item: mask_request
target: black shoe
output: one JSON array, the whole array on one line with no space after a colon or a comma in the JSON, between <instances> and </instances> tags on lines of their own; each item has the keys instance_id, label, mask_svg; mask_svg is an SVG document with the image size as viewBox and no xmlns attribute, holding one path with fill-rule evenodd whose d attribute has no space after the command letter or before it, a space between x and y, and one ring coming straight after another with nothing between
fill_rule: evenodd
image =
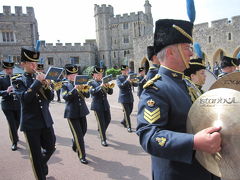
<instances>
[{"instance_id":1,"label":"black shoe","mask_svg":"<svg viewBox=\"0 0 240 180\"><path fill-rule=\"evenodd\" d=\"M72 138L72 149L75 153L76 151L76 144Z\"/></svg>"},{"instance_id":2,"label":"black shoe","mask_svg":"<svg viewBox=\"0 0 240 180\"><path fill-rule=\"evenodd\" d=\"M120 123L125 127L123 128L127 128L126 123L125 121L121 121Z\"/></svg>"},{"instance_id":3,"label":"black shoe","mask_svg":"<svg viewBox=\"0 0 240 180\"><path fill-rule=\"evenodd\" d=\"M48 166L49 165L45 164L43 166L43 172L46 177L48 174Z\"/></svg>"},{"instance_id":4,"label":"black shoe","mask_svg":"<svg viewBox=\"0 0 240 180\"><path fill-rule=\"evenodd\" d=\"M106 146L104 147L108 146L107 142L105 140L101 142L102 146Z\"/></svg>"},{"instance_id":5,"label":"black shoe","mask_svg":"<svg viewBox=\"0 0 240 180\"><path fill-rule=\"evenodd\" d=\"M12 152L13 151L16 151L18 149L17 144L18 143L14 143L11 147Z\"/></svg>"},{"instance_id":6,"label":"black shoe","mask_svg":"<svg viewBox=\"0 0 240 180\"><path fill-rule=\"evenodd\" d=\"M86 158L80 158L80 162L83 164L88 164L88 160L87 162Z\"/></svg>"},{"instance_id":7,"label":"black shoe","mask_svg":"<svg viewBox=\"0 0 240 180\"><path fill-rule=\"evenodd\" d=\"M133 131L131 130L133 129L129 128L126 130L130 133Z\"/></svg>"}]
</instances>

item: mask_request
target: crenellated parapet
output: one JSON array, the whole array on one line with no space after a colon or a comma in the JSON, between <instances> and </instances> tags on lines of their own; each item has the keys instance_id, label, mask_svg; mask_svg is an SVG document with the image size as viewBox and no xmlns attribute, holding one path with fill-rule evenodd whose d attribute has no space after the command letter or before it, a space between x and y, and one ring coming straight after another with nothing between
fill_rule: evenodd
<instances>
[{"instance_id":1,"label":"crenellated parapet","mask_svg":"<svg viewBox=\"0 0 240 180\"><path fill-rule=\"evenodd\" d=\"M81 43L77 43L71 44L73 43L68 43L62 44L64 43L57 43L54 45L53 43L49 43L41 44L41 51L46 52L88 52L95 51L96 47L96 45L92 43L88 43L86 42L82 44Z\"/></svg>"},{"instance_id":2,"label":"crenellated parapet","mask_svg":"<svg viewBox=\"0 0 240 180\"><path fill-rule=\"evenodd\" d=\"M110 24L118 24L126 22L147 22L148 17L147 16L144 12L140 11L136 13L134 12L133 12L129 14L126 13L122 15L117 15L111 18L110 20Z\"/></svg>"},{"instance_id":3,"label":"crenellated parapet","mask_svg":"<svg viewBox=\"0 0 240 180\"><path fill-rule=\"evenodd\" d=\"M230 19L226 18L212 21L209 23L208 22L194 25L194 30L204 29L206 30L210 29L208 30L215 29L220 29L227 26L232 26L239 25L240 23L240 16L235 16Z\"/></svg>"},{"instance_id":4,"label":"crenellated parapet","mask_svg":"<svg viewBox=\"0 0 240 180\"><path fill-rule=\"evenodd\" d=\"M27 13L23 14L22 8L21 6L17 6L13 7L15 8L15 13L12 12L11 6L3 6L3 13L0 13L0 16L28 16L35 17L34 8L32 7L26 7L26 12Z\"/></svg>"},{"instance_id":5,"label":"crenellated parapet","mask_svg":"<svg viewBox=\"0 0 240 180\"><path fill-rule=\"evenodd\" d=\"M114 11L112 6L110 5L107 6L106 4L103 4L100 6L96 4L94 6L94 16L101 14L108 14L112 16L114 15Z\"/></svg>"}]
</instances>

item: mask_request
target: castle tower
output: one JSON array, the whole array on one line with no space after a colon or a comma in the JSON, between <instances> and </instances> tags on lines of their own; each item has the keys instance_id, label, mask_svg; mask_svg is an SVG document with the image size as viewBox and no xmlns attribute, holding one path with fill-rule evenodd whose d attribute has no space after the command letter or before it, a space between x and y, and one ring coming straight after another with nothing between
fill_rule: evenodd
<instances>
[{"instance_id":1,"label":"castle tower","mask_svg":"<svg viewBox=\"0 0 240 180\"><path fill-rule=\"evenodd\" d=\"M106 66L110 67L112 66L111 61L111 37L111 32L109 28L109 22L110 18L114 16L113 9L113 7L109 5L110 6L107 6L104 4L101 6L95 4L94 7L94 12L96 31L96 39L98 50L98 57L99 57L98 61L103 60Z\"/></svg>"},{"instance_id":2,"label":"castle tower","mask_svg":"<svg viewBox=\"0 0 240 180\"><path fill-rule=\"evenodd\" d=\"M145 13L148 17L148 23L153 24L153 20L151 11L151 7L152 7L148 0L145 0L145 4L144 5L145 9Z\"/></svg>"}]
</instances>

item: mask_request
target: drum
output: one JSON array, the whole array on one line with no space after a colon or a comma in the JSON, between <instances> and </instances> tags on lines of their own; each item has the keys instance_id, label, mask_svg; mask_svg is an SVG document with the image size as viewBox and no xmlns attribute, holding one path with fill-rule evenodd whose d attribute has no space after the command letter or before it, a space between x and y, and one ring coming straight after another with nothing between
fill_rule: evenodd
<instances>
[{"instance_id":1,"label":"drum","mask_svg":"<svg viewBox=\"0 0 240 180\"><path fill-rule=\"evenodd\" d=\"M214 75L211 71L206 69L205 71L206 77L205 83L204 84L201 89L205 92L208 91L214 82L217 81L217 76Z\"/></svg>"}]
</instances>

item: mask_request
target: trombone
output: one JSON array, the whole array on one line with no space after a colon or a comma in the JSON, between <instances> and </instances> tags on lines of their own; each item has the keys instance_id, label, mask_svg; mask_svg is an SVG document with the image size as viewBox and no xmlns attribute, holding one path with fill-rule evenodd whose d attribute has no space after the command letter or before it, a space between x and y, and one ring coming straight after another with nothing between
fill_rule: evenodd
<instances>
[{"instance_id":1,"label":"trombone","mask_svg":"<svg viewBox=\"0 0 240 180\"><path fill-rule=\"evenodd\" d=\"M91 86L87 84L79 84L81 85L77 85L77 88L78 92L86 93L90 90Z\"/></svg>"}]
</instances>

